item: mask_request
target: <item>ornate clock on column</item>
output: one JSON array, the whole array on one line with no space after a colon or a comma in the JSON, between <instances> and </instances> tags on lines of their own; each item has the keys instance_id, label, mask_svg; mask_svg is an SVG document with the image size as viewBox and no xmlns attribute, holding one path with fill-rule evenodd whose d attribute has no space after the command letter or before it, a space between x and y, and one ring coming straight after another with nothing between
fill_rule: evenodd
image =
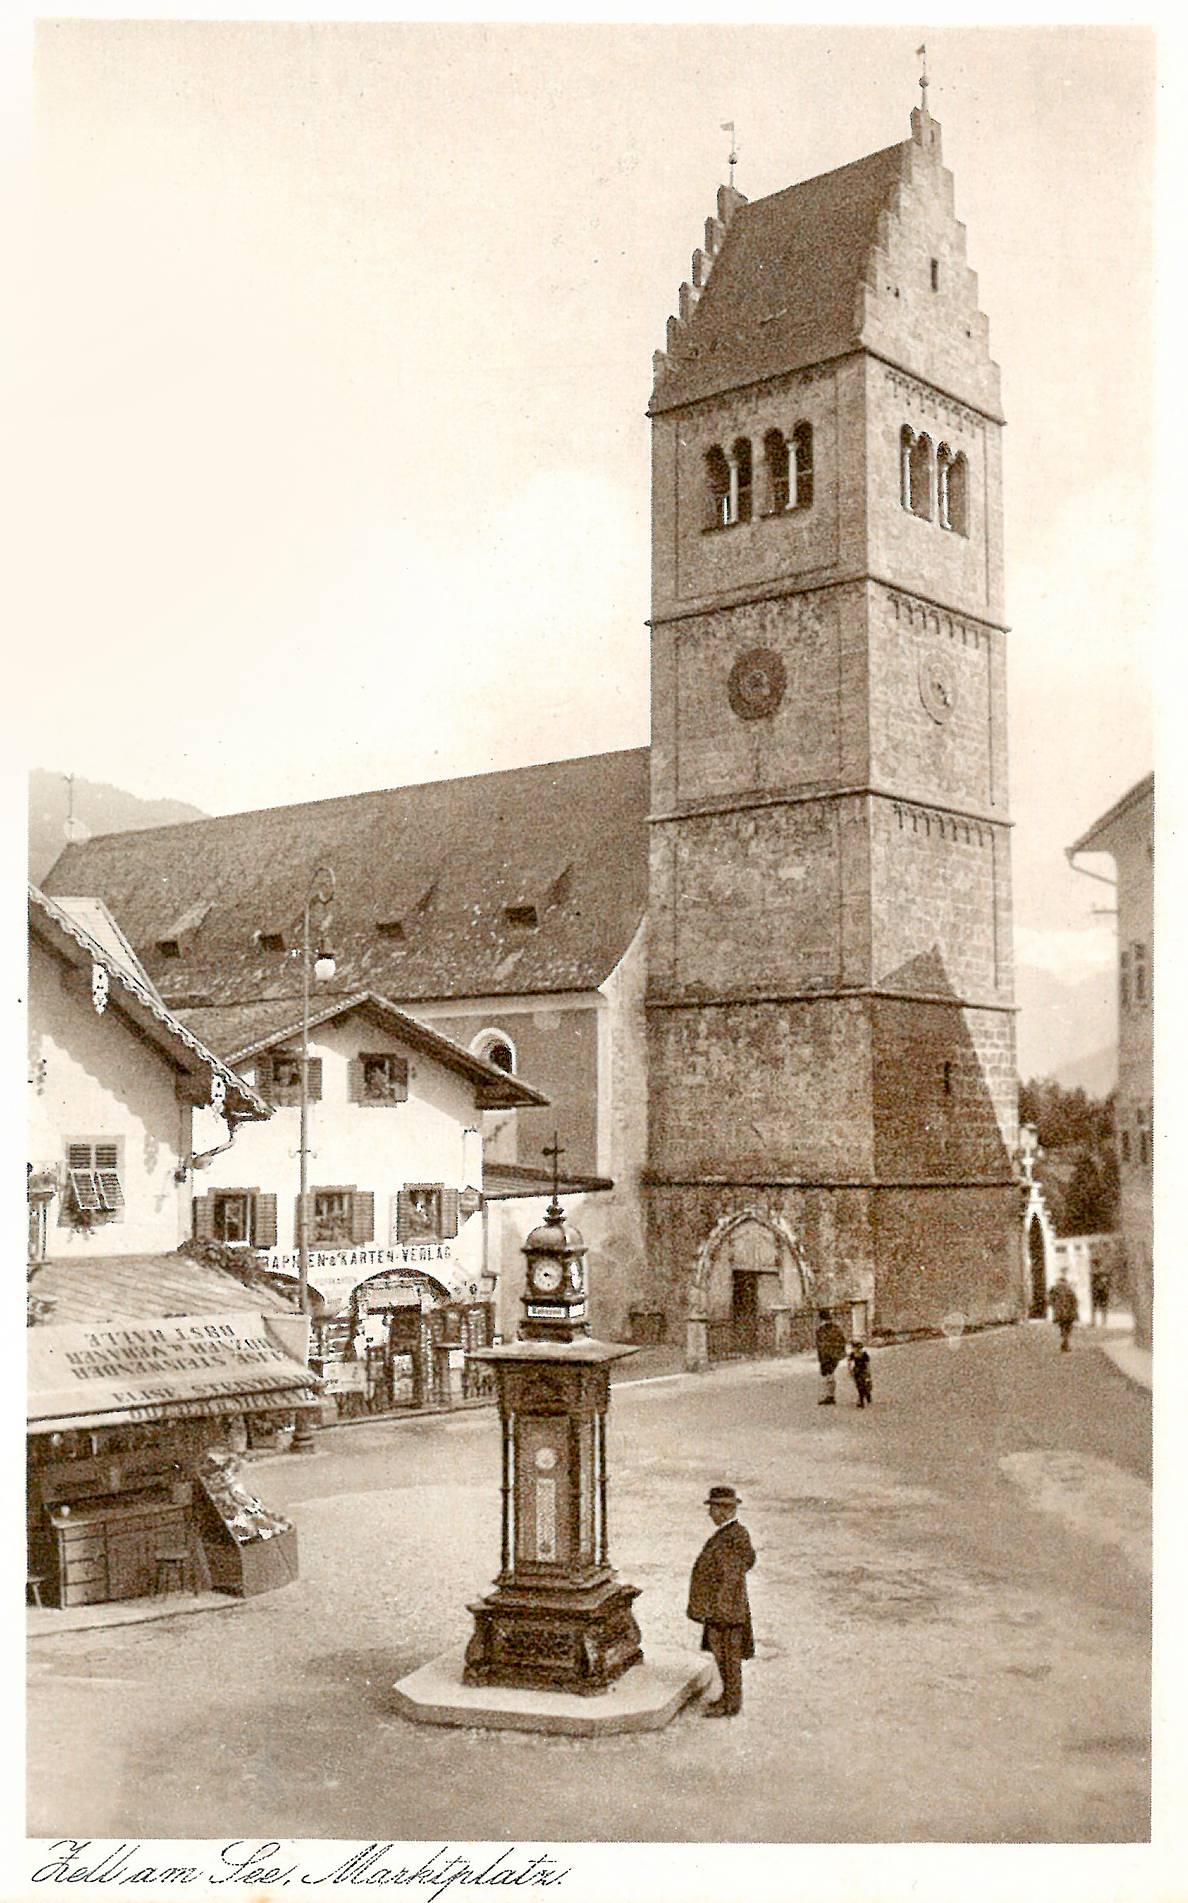
<instances>
[{"instance_id":1,"label":"ornate clock on column","mask_svg":"<svg viewBox=\"0 0 1188 1903\"><path fill-rule=\"evenodd\" d=\"M643 1657L632 1606L639 1589L621 1582L610 1565L607 1508L606 1425L610 1364L636 1351L589 1338L584 1243L559 1204L559 1142L545 1153L554 1163L553 1201L523 1246L528 1268L519 1341L477 1352L472 1358L490 1365L497 1375L502 1433L502 1551L495 1591L470 1607L476 1626L466 1653L464 1679L470 1685L528 1686L587 1694L603 1691Z\"/></svg>"}]
</instances>

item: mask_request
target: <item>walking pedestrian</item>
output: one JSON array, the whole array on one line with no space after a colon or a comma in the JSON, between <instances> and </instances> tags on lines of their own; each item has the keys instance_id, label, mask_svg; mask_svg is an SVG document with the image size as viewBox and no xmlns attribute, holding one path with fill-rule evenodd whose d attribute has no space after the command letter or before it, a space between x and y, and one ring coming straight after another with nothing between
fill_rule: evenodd
<instances>
[{"instance_id":1,"label":"walking pedestrian","mask_svg":"<svg viewBox=\"0 0 1188 1903\"><path fill-rule=\"evenodd\" d=\"M857 1392L859 1408L870 1405L873 1399L871 1364L869 1352L861 1342L856 1342L851 1347L848 1358L849 1367Z\"/></svg>"},{"instance_id":2,"label":"walking pedestrian","mask_svg":"<svg viewBox=\"0 0 1188 1903\"><path fill-rule=\"evenodd\" d=\"M1108 1325L1108 1308L1111 1289L1111 1276L1109 1270L1099 1264L1092 1269L1090 1280L1090 1287L1092 1311L1092 1325L1097 1327L1099 1312L1101 1319L1101 1325Z\"/></svg>"},{"instance_id":3,"label":"walking pedestrian","mask_svg":"<svg viewBox=\"0 0 1188 1903\"><path fill-rule=\"evenodd\" d=\"M1048 1298L1053 1318L1060 1331L1060 1347L1062 1352L1069 1352L1071 1331L1078 1318L1079 1310L1076 1294L1063 1270L1050 1290Z\"/></svg>"},{"instance_id":4,"label":"walking pedestrian","mask_svg":"<svg viewBox=\"0 0 1188 1903\"><path fill-rule=\"evenodd\" d=\"M754 1657L754 1642L745 1575L755 1563L755 1553L749 1535L736 1517L740 1501L733 1486L712 1485L705 1503L715 1528L694 1563L690 1582L687 1618L703 1625L702 1650L709 1650L715 1659L721 1683L719 1696L703 1708L704 1717L736 1716L742 1707L742 1660Z\"/></svg>"},{"instance_id":5,"label":"walking pedestrian","mask_svg":"<svg viewBox=\"0 0 1188 1903\"><path fill-rule=\"evenodd\" d=\"M846 1339L837 1322L832 1318L828 1309L822 1308L819 1312L815 1340L821 1378L821 1392L818 1399L818 1405L836 1405L835 1370L846 1354Z\"/></svg>"}]
</instances>

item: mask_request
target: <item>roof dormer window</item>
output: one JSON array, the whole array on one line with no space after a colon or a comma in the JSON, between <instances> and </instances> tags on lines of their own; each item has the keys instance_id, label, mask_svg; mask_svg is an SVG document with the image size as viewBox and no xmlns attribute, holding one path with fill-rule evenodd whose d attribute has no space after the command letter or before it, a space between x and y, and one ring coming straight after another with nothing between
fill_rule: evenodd
<instances>
[{"instance_id":1,"label":"roof dormer window","mask_svg":"<svg viewBox=\"0 0 1188 1903\"><path fill-rule=\"evenodd\" d=\"M180 958L180 944L176 938L163 938L156 941L156 950L161 957L174 958Z\"/></svg>"},{"instance_id":2,"label":"roof dormer window","mask_svg":"<svg viewBox=\"0 0 1188 1903\"><path fill-rule=\"evenodd\" d=\"M536 929L539 923L537 909L534 904L518 903L505 906L504 917L508 924L519 929Z\"/></svg>"},{"instance_id":3,"label":"roof dormer window","mask_svg":"<svg viewBox=\"0 0 1188 1903\"><path fill-rule=\"evenodd\" d=\"M284 936L282 932L258 930L253 934L258 950L269 953L282 953L285 948Z\"/></svg>"}]
</instances>

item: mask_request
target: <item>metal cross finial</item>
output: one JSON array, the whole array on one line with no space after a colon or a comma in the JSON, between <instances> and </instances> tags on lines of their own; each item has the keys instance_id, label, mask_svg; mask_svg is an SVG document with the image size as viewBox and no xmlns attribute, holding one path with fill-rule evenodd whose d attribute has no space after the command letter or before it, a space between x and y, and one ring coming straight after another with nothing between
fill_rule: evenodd
<instances>
[{"instance_id":1,"label":"metal cross finial","mask_svg":"<svg viewBox=\"0 0 1188 1903\"><path fill-rule=\"evenodd\" d=\"M560 1157L566 1153L564 1146L560 1146L558 1133L555 1129L552 1145L544 1147L542 1154L547 1158L551 1158L553 1174L553 1203L557 1204L559 1200L559 1165Z\"/></svg>"},{"instance_id":2,"label":"metal cross finial","mask_svg":"<svg viewBox=\"0 0 1188 1903\"><path fill-rule=\"evenodd\" d=\"M728 131L731 135L731 147L729 157L729 184L732 191L734 187L734 174L739 155L735 131L735 122L721 122L721 129Z\"/></svg>"},{"instance_id":3,"label":"metal cross finial","mask_svg":"<svg viewBox=\"0 0 1188 1903\"><path fill-rule=\"evenodd\" d=\"M927 113L927 90L929 83L927 71L926 45L922 44L915 50L922 63L919 83L921 91L921 110Z\"/></svg>"}]
</instances>

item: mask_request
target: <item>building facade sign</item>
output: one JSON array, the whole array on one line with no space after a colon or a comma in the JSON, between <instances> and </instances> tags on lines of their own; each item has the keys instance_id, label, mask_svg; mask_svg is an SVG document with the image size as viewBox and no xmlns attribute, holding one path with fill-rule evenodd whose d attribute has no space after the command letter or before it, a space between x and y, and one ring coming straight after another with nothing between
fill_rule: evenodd
<instances>
[{"instance_id":1,"label":"building facade sign","mask_svg":"<svg viewBox=\"0 0 1188 1903\"><path fill-rule=\"evenodd\" d=\"M363 1246L344 1250L308 1252L309 1283L317 1290L329 1310L339 1312L360 1285L374 1281L387 1292L381 1306L393 1305L392 1286L403 1287L407 1292L395 1300L415 1301L426 1282L445 1289L452 1299L475 1300L479 1291L477 1281L456 1258L451 1241L419 1244ZM297 1252L271 1251L265 1258L265 1266L274 1273L296 1277L300 1269Z\"/></svg>"}]
</instances>

